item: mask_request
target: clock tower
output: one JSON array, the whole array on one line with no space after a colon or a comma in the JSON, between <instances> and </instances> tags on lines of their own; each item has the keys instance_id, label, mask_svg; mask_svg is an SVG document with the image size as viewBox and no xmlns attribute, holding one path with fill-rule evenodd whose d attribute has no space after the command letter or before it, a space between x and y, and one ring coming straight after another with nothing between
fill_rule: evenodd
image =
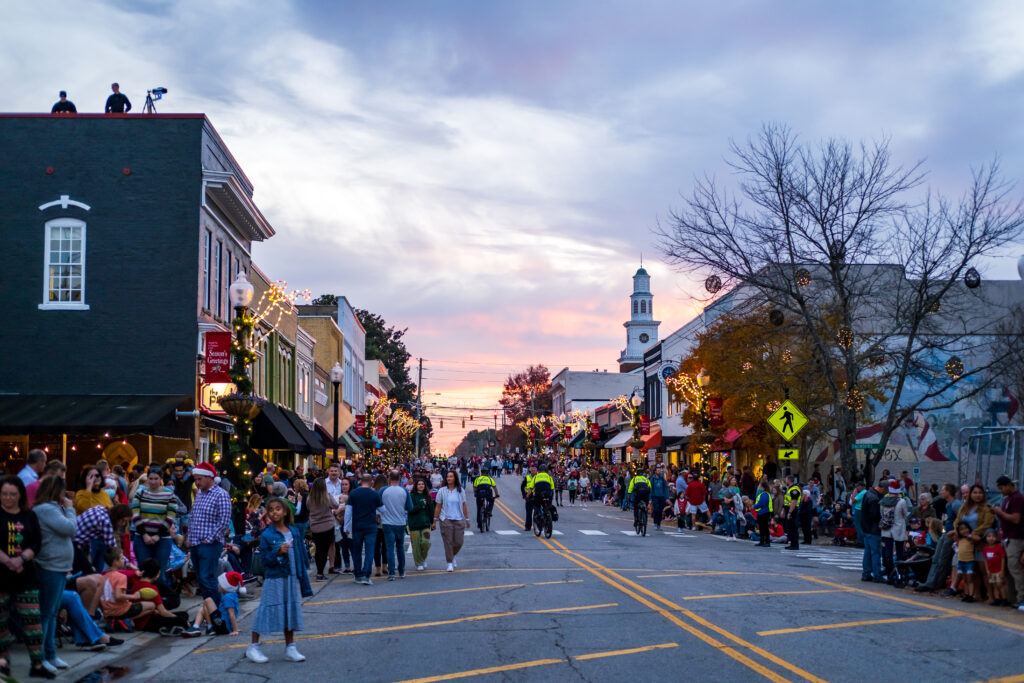
<instances>
[{"instance_id":1,"label":"clock tower","mask_svg":"<svg viewBox=\"0 0 1024 683\"><path fill-rule=\"evenodd\" d=\"M630 298L631 318L623 324L627 331L627 344L618 360L621 372L628 372L642 365L644 352L658 342L658 330L660 322L653 319L653 295L650 290L650 274L641 266L633 277L633 292Z\"/></svg>"}]
</instances>

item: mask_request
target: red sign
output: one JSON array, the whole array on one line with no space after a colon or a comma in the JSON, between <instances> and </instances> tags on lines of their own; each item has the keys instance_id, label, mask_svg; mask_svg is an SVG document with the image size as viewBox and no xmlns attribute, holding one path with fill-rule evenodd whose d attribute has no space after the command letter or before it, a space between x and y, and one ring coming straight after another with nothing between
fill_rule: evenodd
<instances>
[{"instance_id":1,"label":"red sign","mask_svg":"<svg viewBox=\"0 0 1024 683\"><path fill-rule=\"evenodd\" d=\"M642 415L640 421L640 434L643 436L650 436L650 420L649 416Z\"/></svg>"},{"instance_id":2,"label":"red sign","mask_svg":"<svg viewBox=\"0 0 1024 683\"><path fill-rule=\"evenodd\" d=\"M229 370L231 362L231 332L214 331L205 333L206 352L205 357L205 371L204 382L210 384L231 382Z\"/></svg>"},{"instance_id":3,"label":"red sign","mask_svg":"<svg viewBox=\"0 0 1024 683\"><path fill-rule=\"evenodd\" d=\"M364 437L366 432L366 418L365 414L355 415L355 431L358 436Z\"/></svg>"},{"instance_id":4,"label":"red sign","mask_svg":"<svg viewBox=\"0 0 1024 683\"><path fill-rule=\"evenodd\" d=\"M552 429L551 426L545 426L544 434L546 440L551 438L552 433Z\"/></svg>"},{"instance_id":5,"label":"red sign","mask_svg":"<svg viewBox=\"0 0 1024 683\"><path fill-rule=\"evenodd\" d=\"M600 428L598 424L592 423L590 426L590 431L591 439L595 441L599 439L600 432Z\"/></svg>"},{"instance_id":6,"label":"red sign","mask_svg":"<svg viewBox=\"0 0 1024 683\"><path fill-rule=\"evenodd\" d=\"M724 424L723 409L723 399L719 397L713 397L708 399L708 410L709 424L712 426L721 426Z\"/></svg>"},{"instance_id":7,"label":"red sign","mask_svg":"<svg viewBox=\"0 0 1024 683\"><path fill-rule=\"evenodd\" d=\"M384 422L379 422L376 426L376 435L378 439L384 439L386 432L386 426Z\"/></svg>"},{"instance_id":8,"label":"red sign","mask_svg":"<svg viewBox=\"0 0 1024 683\"><path fill-rule=\"evenodd\" d=\"M531 428L530 433L530 439L532 440L536 438L536 430Z\"/></svg>"},{"instance_id":9,"label":"red sign","mask_svg":"<svg viewBox=\"0 0 1024 683\"><path fill-rule=\"evenodd\" d=\"M567 440L571 439L572 435L572 427L567 425L564 429L565 439Z\"/></svg>"}]
</instances>

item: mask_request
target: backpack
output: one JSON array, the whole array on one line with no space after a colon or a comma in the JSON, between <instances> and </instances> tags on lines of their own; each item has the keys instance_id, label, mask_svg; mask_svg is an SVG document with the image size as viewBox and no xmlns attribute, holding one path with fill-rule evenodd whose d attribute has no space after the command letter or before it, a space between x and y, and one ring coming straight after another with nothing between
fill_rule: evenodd
<instances>
[{"instance_id":1,"label":"backpack","mask_svg":"<svg viewBox=\"0 0 1024 683\"><path fill-rule=\"evenodd\" d=\"M900 499L894 496L887 496L880 501L880 513L879 528L882 530L889 530L893 527L895 519L895 508Z\"/></svg>"},{"instance_id":2,"label":"backpack","mask_svg":"<svg viewBox=\"0 0 1024 683\"><path fill-rule=\"evenodd\" d=\"M646 481L639 481L634 484L633 490L635 494L639 496L647 496L650 492L650 484Z\"/></svg>"}]
</instances>

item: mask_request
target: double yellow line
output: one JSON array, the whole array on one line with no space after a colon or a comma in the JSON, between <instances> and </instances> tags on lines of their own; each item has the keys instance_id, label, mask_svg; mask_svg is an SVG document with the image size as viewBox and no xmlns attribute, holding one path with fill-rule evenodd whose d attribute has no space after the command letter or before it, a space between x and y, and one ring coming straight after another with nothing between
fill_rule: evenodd
<instances>
[{"instance_id":1,"label":"double yellow line","mask_svg":"<svg viewBox=\"0 0 1024 683\"><path fill-rule=\"evenodd\" d=\"M713 623L614 571L579 553L570 550L560 542L540 537L541 541L556 554L583 568L597 578L634 599L700 640L775 683L784 683L791 680L755 660L752 656L757 656L807 681L814 683L826 683L822 679ZM512 521L524 526L526 522L498 499L495 506ZM689 623L676 615L682 614L694 623ZM720 639L707 632L718 634ZM693 624L699 624L703 629Z\"/></svg>"}]
</instances>

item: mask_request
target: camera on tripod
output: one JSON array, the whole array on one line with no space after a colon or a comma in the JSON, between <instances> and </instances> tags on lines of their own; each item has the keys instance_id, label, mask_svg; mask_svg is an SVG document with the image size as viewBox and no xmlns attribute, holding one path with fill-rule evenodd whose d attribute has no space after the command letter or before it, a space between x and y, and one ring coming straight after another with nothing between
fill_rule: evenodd
<instances>
[{"instance_id":1,"label":"camera on tripod","mask_svg":"<svg viewBox=\"0 0 1024 683\"><path fill-rule=\"evenodd\" d=\"M147 95L143 113L148 114L155 114L156 112L154 101L163 99L161 97L169 91L164 87L156 87L149 90L147 90Z\"/></svg>"}]
</instances>

